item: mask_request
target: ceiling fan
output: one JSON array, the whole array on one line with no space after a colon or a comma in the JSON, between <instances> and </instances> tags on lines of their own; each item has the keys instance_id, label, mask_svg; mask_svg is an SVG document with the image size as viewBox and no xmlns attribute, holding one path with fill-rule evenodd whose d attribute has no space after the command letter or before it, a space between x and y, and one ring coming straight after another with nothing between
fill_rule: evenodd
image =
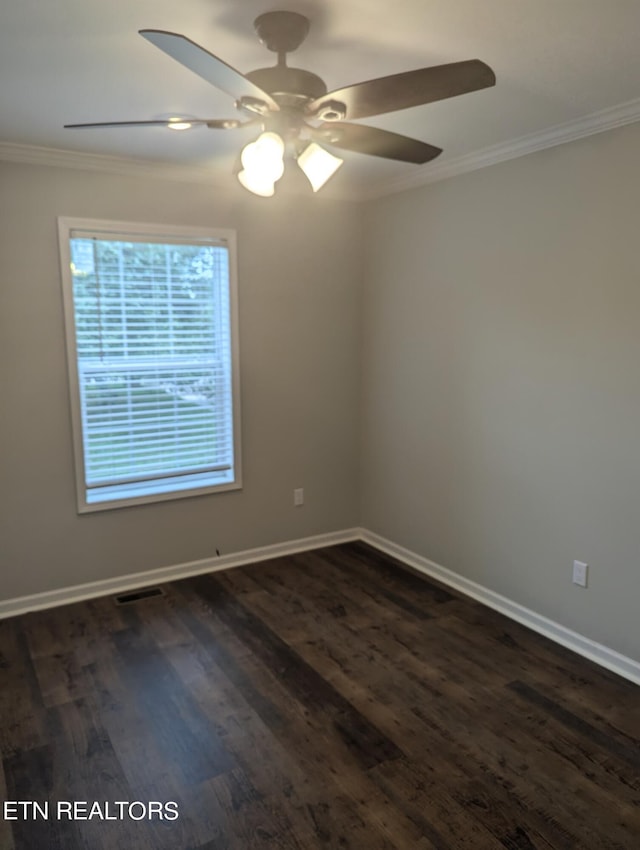
<instances>
[{"instance_id":1,"label":"ceiling fan","mask_svg":"<svg viewBox=\"0 0 640 850\"><path fill-rule=\"evenodd\" d=\"M269 50L277 54L277 64L243 74L183 35L155 29L139 30L142 36L174 59L235 99L235 105L244 118L214 119L175 117L164 120L147 120L70 124L65 128L164 126L174 130L185 130L201 124L211 129L229 130L261 124L261 135L242 150L238 179L250 191L263 196L273 196L275 184L283 174L285 153L292 155L309 180L315 192L322 187L343 161L329 152L324 146L416 164L428 162L441 154L441 149L418 140L377 128L356 124L351 121L430 103L495 85L495 74L489 66L477 59L424 68L366 81L331 91L317 74L286 65L286 55L299 47L308 34L310 22L304 15L288 11L275 11L260 15L253 24L259 39Z\"/></svg>"}]
</instances>

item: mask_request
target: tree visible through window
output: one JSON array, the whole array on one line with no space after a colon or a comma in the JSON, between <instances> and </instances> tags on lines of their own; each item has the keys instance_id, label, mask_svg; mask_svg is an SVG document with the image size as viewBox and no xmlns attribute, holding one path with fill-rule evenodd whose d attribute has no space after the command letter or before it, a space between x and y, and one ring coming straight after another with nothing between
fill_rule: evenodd
<instances>
[{"instance_id":1,"label":"tree visible through window","mask_svg":"<svg viewBox=\"0 0 640 850\"><path fill-rule=\"evenodd\" d=\"M134 232L115 226L112 230L65 221L60 223L68 253L68 269L62 269L66 284L67 322L72 325L70 355L76 399L75 425L80 434L83 497L80 505L108 507L123 500L146 501L152 498L191 494L195 490L238 486L234 420L234 338L231 238L189 236L175 228L165 233L136 227Z\"/></svg>"}]
</instances>

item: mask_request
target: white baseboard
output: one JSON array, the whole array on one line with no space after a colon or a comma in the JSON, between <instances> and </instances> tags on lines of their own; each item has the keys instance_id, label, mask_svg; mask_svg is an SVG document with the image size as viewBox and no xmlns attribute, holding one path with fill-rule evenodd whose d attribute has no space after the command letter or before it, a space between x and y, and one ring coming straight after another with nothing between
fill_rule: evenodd
<instances>
[{"instance_id":1,"label":"white baseboard","mask_svg":"<svg viewBox=\"0 0 640 850\"><path fill-rule=\"evenodd\" d=\"M640 663L559 624L501 595L366 529L360 529L360 540L393 557L411 567L476 600L543 635L588 659L635 683L640 685Z\"/></svg>"},{"instance_id":2,"label":"white baseboard","mask_svg":"<svg viewBox=\"0 0 640 850\"><path fill-rule=\"evenodd\" d=\"M164 583L206 573L227 569L278 557L360 539L362 530L354 528L256 548L226 555L141 572L6 600L0 602L0 619L107 595L115 595L138 588Z\"/></svg>"},{"instance_id":3,"label":"white baseboard","mask_svg":"<svg viewBox=\"0 0 640 850\"><path fill-rule=\"evenodd\" d=\"M0 602L0 619L98 597L118 594L135 589L240 566L301 552L352 541L360 540L411 567L474 599L627 679L640 685L640 663L559 624L491 590L364 528L352 528L344 530L260 547L226 555L161 568L7 600Z\"/></svg>"}]
</instances>

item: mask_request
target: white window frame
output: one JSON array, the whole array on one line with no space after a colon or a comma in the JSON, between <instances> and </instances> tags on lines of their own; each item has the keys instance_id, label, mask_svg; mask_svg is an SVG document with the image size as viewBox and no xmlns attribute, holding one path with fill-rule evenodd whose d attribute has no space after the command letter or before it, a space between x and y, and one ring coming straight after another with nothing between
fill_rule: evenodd
<instances>
[{"instance_id":1,"label":"white window frame","mask_svg":"<svg viewBox=\"0 0 640 850\"><path fill-rule=\"evenodd\" d=\"M78 513L86 513L234 490L242 489L239 351L238 328L238 302L236 232L230 229L209 228L67 217L58 217L58 226L68 371L69 375L70 403ZM224 245L228 249L229 272L229 299L231 362L231 381L233 428L233 481L200 486L193 480L187 485L177 477L172 480L164 478L167 487L176 487L159 492L142 492L145 488L141 486L137 494L120 498L109 498L103 501L88 501L86 481L76 333L70 242L72 231L85 231L93 233L104 233L106 237L150 237L150 241L179 239L188 243L205 240Z\"/></svg>"}]
</instances>

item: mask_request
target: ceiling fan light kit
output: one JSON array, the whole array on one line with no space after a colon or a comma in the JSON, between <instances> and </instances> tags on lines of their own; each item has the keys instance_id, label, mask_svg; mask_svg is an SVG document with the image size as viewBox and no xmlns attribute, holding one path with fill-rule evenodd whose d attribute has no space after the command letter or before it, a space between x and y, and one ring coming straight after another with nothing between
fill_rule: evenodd
<instances>
[{"instance_id":1,"label":"ceiling fan light kit","mask_svg":"<svg viewBox=\"0 0 640 850\"><path fill-rule=\"evenodd\" d=\"M275 184L284 174L285 143L277 133L263 132L255 141L246 145L241 154L242 169L237 174L238 179L243 187L255 194L264 197L272 197L275 192ZM336 171L343 164L343 160L326 151L314 142L310 142L295 157L297 163L307 178L314 192L318 191Z\"/></svg>"},{"instance_id":2,"label":"ceiling fan light kit","mask_svg":"<svg viewBox=\"0 0 640 850\"><path fill-rule=\"evenodd\" d=\"M309 181L315 193L322 188L329 179L338 169L343 164L344 160L330 153L314 142L310 142L304 150L297 156L297 163Z\"/></svg>"},{"instance_id":3,"label":"ceiling fan light kit","mask_svg":"<svg viewBox=\"0 0 640 850\"><path fill-rule=\"evenodd\" d=\"M275 193L275 181L270 181L269 179L250 171L242 170L237 175L238 180L243 187L254 194L261 197L272 197Z\"/></svg>"},{"instance_id":4,"label":"ceiling fan light kit","mask_svg":"<svg viewBox=\"0 0 640 850\"><path fill-rule=\"evenodd\" d=\"M167 123L168 128L177 131L181 131L185 130L192 129L194 125L189 121L177 117L169 120L168 125Z\"/></svg>"},{"instance_id":5,"label":"ceiling fan light kit","mask_svg":"<svg viewBox=\"0 0 640 850\"><path fill-rule=\"evenodd\" d=\"M243 168L238 175L238 179L243 186L255 194L266 197L272 196L275 191L275 184L282 176L284 172L284 161L285 145L282 139L278 134L271 132L263 132L255 141L246 145L241 154L241 161Z\"/></svg>"},{"instance_id":6,"label":"ceiling fan light kit","mask_svg":"<svg viewBox=\"0 0 640 850\"><path fill-rule=\"evenodd\" d=\"M203 126L221 131L259 124L261 133L241 151L242 168L237 175L239 183L255 194L270 198L275 192L275 184L282 176L287 158L295 160L316 193L344 162L322 145L409 163L423 164L441 154L440 148L388 131L351 122L356 120L425 104L492 86L496 76L489 66L479 60L470 60L415 70L363 82L329 92L323 80L312 72L287 66L286 55L301 45L308 33L311 22L304 16L290 11L275 11L261 15L253 22L258 38L269 50L277 54L277 65L242 74L191 40L177 33L148 29L139 31L144 38L180 63L234 98L235 106L245 119L207 119L176 116L165 120L143 120L64 125L69 128L159 126L178 131Z\"/></svg>"}]
</instances>

